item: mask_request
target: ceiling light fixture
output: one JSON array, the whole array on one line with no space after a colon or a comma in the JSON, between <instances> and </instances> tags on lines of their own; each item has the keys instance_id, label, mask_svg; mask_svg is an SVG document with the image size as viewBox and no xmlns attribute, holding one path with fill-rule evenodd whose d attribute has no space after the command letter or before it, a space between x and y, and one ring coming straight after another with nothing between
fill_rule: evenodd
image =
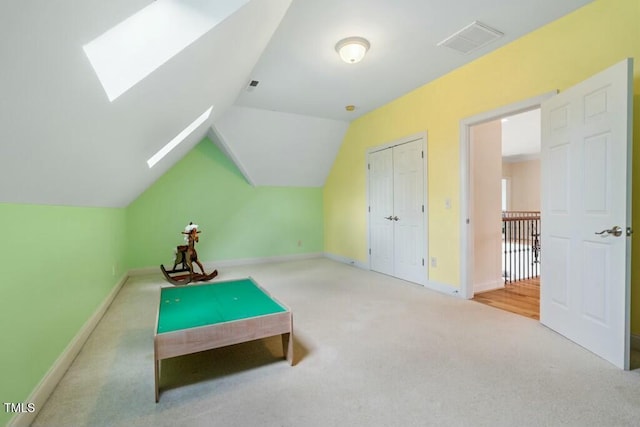
<instances>
[{"instance_id":1,"label":"ceiling light fixture","mask_svg":"<svg viewBox=\"0 0 640 427\"><path fill-rule=\"evenodd\" d=\"M335 48L344 62L352 64L361 61L370 47L369 41L361 37L349 37L339 41L336 45Z\"/></svg>"}]
</instances>

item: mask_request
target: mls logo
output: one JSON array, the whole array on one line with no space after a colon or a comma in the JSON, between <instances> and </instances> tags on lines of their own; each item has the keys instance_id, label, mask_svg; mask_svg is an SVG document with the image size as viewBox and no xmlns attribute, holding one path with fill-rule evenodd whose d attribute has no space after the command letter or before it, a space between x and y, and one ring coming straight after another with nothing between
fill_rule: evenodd
<instances>
[{"instance_id":1,"label":"mls logo","mask_svg":"<svg viewBox=\"0 0 640 427\"><path fill-rule=\"evenodd\" d=\"M5 412L10 413L31 413L35 412L35 403L6 403L5 401L4 406Z\"/></svg>"}]
</instances>

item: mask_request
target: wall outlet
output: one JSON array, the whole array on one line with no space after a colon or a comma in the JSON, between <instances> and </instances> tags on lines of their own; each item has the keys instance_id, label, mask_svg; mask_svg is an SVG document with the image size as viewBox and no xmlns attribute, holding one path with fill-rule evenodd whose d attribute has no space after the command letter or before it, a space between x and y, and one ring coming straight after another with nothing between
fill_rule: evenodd
<instances>
[{"instance_id":1,"label":"wall outlet","mask_svg":"<svg viewBox=\"0 0 640 427\"><path fill-rule=\"evenodd\" d=\"M430 260L431 267L437 267L437 258L435 257L431 257Z\"/></svg>"}]
</instances>

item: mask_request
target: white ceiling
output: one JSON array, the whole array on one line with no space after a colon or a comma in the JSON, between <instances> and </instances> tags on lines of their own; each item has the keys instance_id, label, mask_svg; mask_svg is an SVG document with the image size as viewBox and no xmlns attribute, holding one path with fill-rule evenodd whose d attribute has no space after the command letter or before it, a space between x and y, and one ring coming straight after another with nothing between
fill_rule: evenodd
<instances>
[{"instance_id":1,"label":"white ceiling","mask_svg":"<svg viewBox=\"0 0 640 427\"><path fill-rule=\"evenodd\" d=\"M506 118L502 119L502 155L504 160L508 162L514 162L526 160L539 157L541 142L541 113L539 108L529 111L510 116Z\"/></svg>"},{"instance_id":2,"label":"white ceiling","mask_svg":"<svg viewBox=\"0 0 640 427\"><path fill-rule=\"evenodd\" d=\"M83 0L0 2L0 202L125 207L183 156L205 135L220 136L219 142L254 185L322 185L351 120L590 2L586 0L353 0L253 0L114 101L110 103L81 47L153 2L149 0ZM475 53L465 56L436 44L476 19L501 31L505 36ZM150 170L145 161L212 104L213 116L172 153ZM372 49L360 64L342 64L333 47L339 39L355 35L368 38ZM245 89L252 78L261 82L252 92ZM343 109L348 103L357 107L351 114Z\"/></svg>"},{"instance_id":3,"label":"white ceiling","mask_svg":"<svg viewBox=\"0 0 640 427\"><path fill-rule=\"evenodd\" d=\"M590 2L586 0L351 0L294 0L251 75L261 83L255 90L242 92L236 101L237 105L309 115L349 121L390 101L536 29ZM469 55L463 55L451 49L436 46L439 42L476 20L504 32L504 37ZM370 41L371 47L361 64L348 64L340 61L334 46L341 39L350 36L362 36ZM356 111L352 113L345 112L344 105L356 105Z\"/></svg>"},{"instance_id":4,"label":"white ceiling","mask_svg":"<svg viewBox=\"0 0 640 427\"><path fill-rule=\"evenodd\" d=\"M16 1L0 2L0 48L2 63L0 70L0 202L93 206L126 206L147 188L185 154L206 134L209 123L202 126L166 158L150 170L145 162L210 106L214 106L213 118L227 110L235 101L290 3L290 0L254 0L178 54L111 103L82 49L84 45L152 2L148 0L56 0Z\"/></svg>"},{"instance_id":5,"label":"white ceiling","mask_svg":"<svg viewBox=\"0 0 640 427\"><path fill-rule=\"evenodd\" d=\"M227 152L233 152L234 160L249 182L254 185L319 187L323 185L348 126L348 122L316 117L237 106L232 106L215 125L215 134L211 139Z\"/></svg>"}]
</instances>

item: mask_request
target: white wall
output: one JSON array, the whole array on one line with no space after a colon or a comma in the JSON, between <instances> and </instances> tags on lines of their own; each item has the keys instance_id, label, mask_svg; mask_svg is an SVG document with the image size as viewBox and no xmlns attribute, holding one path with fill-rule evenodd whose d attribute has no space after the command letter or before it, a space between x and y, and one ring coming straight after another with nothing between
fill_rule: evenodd
<instances>
[{"instance_id":1,"label":"white wall","mask_svg":"<svg viewBox=\"0 0 640 427\"><path fill-rule=\"evenodd\" d=\"M500 120L473 126L470 130L470 162L472 203L471 210L471 216L473 227L474 259L473 284L474 292L478 292L503 287L501 267L501 217L502 141Z\"/></svg>"},{"instance_id":2,"label":"white wall","mask_svg":"<svg viewBox=\"0 0 640 427\"><path fill-rule=\"evenodd\" d=\"M510 183L510 197L509 210L516 211L540 211L540 159L503 164L503 177L509 179Z\"/></svg>"},{"instance_id":3,"label":"white wall","mask_svg":"<svg viewBox=\"0 0 640 427\"><path fill-rule=\"evenodd\" d=\"M221 140L216 142L232 158L249 182L257 186L275 186L322 187L334 161L349 126L349 122L245 107L233 106L221 117L215 121L216 134Z\"/></svg>"}]
</instances>

